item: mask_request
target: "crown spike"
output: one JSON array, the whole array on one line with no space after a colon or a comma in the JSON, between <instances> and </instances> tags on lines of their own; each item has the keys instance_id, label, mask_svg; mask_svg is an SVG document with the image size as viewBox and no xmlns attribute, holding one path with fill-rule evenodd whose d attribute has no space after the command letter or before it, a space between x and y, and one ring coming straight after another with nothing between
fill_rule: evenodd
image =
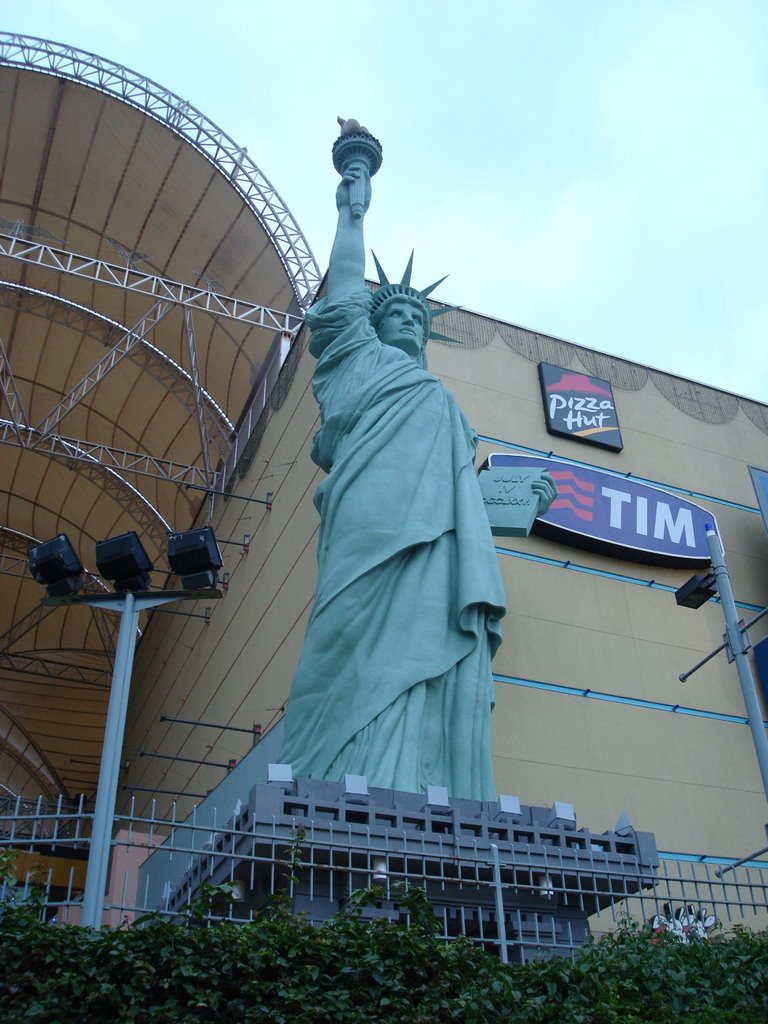
<instances>
[{"instance_id":1,"label":"crown spike","mask_svg":"<svg viewBox=\"0 0 768 1024\"><path fill-rule=\"evenodd\" d=\"M379 278L379 285L389 285L390 283L376 255L372 249L372 254Z\"/></svg>"},{"instance_id":2,"label":"crown spike","mask_svg":"<svg viewBox=\"0 0 768 1024\"><path fill-rule=\"evenodd\" d=\"M433 319L438 316L441 316L446 314L457 310L461 308L457 306L446 306L439 308L435 309L431 309L431 314Z\"/></svg>"},{"instance_id":3,"label":"crown spike","mask_svg":"<svg viewBox=\"0 0 768 1024\"><path fill-rule=\"evenodd\" d=\"M432 331L429 335L429 338L442 341L451 343L457 345L461 345L461 342L457 339L441 333Z\"/></svg>"},{"instance_id":4,"label":"crown spike","mask_svg":"<svg viewBox=\"0 0 768 1024\"><path fill-rule=\"evenodd\" d=\"M414 250L412 250L400 284L404 287L409 287L410 285L413 264Z\"/></svg>"},{"instance_id":5,"label":"crown spike","mask_svg":"<svg viewBox=\"0 0 768 1024\"><path fill-rule=\"evenodd\" d=\"M431 294L449 275L446 275L440 279L429 286L421 290L420 294L424 298Z\"/></svg>"}]
</instances>

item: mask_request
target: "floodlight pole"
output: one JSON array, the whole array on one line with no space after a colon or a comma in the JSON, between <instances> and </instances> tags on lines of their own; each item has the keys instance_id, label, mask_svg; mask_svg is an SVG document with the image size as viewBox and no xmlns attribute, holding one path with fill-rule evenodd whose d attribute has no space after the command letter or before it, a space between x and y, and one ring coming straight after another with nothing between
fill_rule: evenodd
<instances>
[{"instance_id":1,"label":"floodlight pole","mask_svg":"<svg viewBox=\"0 0 768 1024\"><path fill-rule=\"evenodd\" d=\"M716 581L726 625L726 642L735 662L760 770L765 795L768 800L768 741L756 689L747 654L749 643L741 627L721 541L713 525L707 524L706 534L711 558L712 568Z\"/></svg>"},{"instance_id":2,"label":"floodlight pole","mask_svg":"<svg viewBox=\"0 0 768 1024\"><path fill-rule=\"evenodd\" d=\"M106 722L96 800L94 811L81 918L81 925L97 930L101 928L118 780L139 617L141 611L183 600L221 598L221 591L194 591L185 590L159 593L144 591L121 594L80 595L44 598L42 603L50 605L84 605L118 611L121 616Z\"/></svg>"}]
</instances>

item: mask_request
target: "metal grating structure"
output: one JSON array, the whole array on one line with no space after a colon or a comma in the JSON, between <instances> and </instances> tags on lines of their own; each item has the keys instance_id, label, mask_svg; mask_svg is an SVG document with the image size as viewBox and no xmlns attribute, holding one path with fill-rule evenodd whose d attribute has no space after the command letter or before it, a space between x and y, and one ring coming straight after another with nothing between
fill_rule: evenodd
<instances>
[{"instance_id":1,"label":"metal grating structure","mask_svg":"<svg viewBox=\"0 0 768 1024\"><path fill-rule=\"evenodd\" d=\"M295 908L318 924L346 906L360 889L378 889L360 911L369 920L383 917L407 926L410 920L402 896L413 885L426 890L445 941L461 935L510 961L575 952L590 932L595 936L611 931L626 917L645 925L649 933L672 930L682 941L705 940L712 929L768 926L768 861L717 864L656 854L653 837L630 829L596 835L570 821L552 821L556 808L503 808L501 802L470 808L471 801L451 801L451 807L427 805L427 795L409 794L410 800L380 799L384 791L372 790L367 804L359 793L329 792L323 783L271 784L255 787L270 815L254 811L251 800L220 824L199 820L195 811L185 818L130 811L116 816L105 923L127 924L146 911L158 911L171 919L182 919L199 883L232 883L235 899L214 905L208 923L224 919L245 923L267 911L274 894L286 894ZM53 922L78 923L92 817L82 799L78 804L30 802L0 798L0 845L18 850L21 887L0 890L0 900L23 898L33 884L44 889L44 915Z\"/></svg>"},{"instance_id":2,"label":"metal grating structure","mask_svg":"<svg viewBox=\"0 0 768 1024\"><path fill-rule=\"evenodd\" d=\"M463 934L483 943L514 944L516 958L524 960L542 951L565 953L580 946L589 935L588 917L653 884L658 860L652 835L628 830L595 836L577 826L571 807L522 807L514 797L486 803L449 797L439 786L420 794L371 788L359 778L348 775L346 784L310 779L255 785L247 802L227 824L228 834L211 836L178 884L164 893L163 909L179 912L202 882L222 883L231 879L242 882L243 906L251 913L265 912L275 885L274 842L285 844L281 861L291 861L291 844L295 845L297 867L278 872L290 885L293 910L318 925L342 909L352 892L378 882L383 897L363 914L400 921L404 913L397 897L398 884L423 886L448 938ZM155 860L162 862L161 850L149 859L143 876L150 879Z\"/></svg>"}]
</instances>

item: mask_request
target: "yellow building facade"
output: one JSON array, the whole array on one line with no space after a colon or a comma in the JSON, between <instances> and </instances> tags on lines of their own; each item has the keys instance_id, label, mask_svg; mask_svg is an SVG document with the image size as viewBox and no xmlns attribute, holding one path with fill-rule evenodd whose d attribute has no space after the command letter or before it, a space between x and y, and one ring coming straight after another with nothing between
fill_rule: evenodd
<instances>
[{"instance_id":1,"label":"yellow building facade","mask_svg":"<svg viewBox=\"0 0 768 1024\"><path fill-rule=\"evenodd\" d=\"M674 592L691 576L691 569L659 567L593 553L532 535L527 538L496 538L509 609L495 666L494 767L498 791L536 805L566 800L593 831L611 828L624 810L636 827L655 833L659 849L689 856L743 857L761 846L766 802L735 670L722 653L683 684L677 678L721 642L724 626L720 604L712 600L696 612L676 606ZM125 751L137 808L153 800L151 789L205 793L220 781L222 768L138 756L141 750L222 763L243 756L252 742L246 734L160 721L165 716L248 728L257 722L266 733L278 725L286 703L313 595L318 517L311 498L323 474L309 459L309 446L319 418L310 387L313 365L304 328L294 343L273 400L228 486L239 497L217 500L212 521L218 537L225 539L225 598L211 607L208 620L155 615L139 647ZM639 479L689 497L717 518L737 600L746 620L768 603L768 542L746 466L768 463L768 408L757 403L479 315L457 311L444 316L441 326L458 344L429 344L430 369L452 390L480 437L477 465L491 452L522 452L553 457ZM624 444L620 453L547 433L537 369L540 360L611 381ZM272 509L242 499L270 495ZM754 642L765 634L762 622L754 627Z\"/></svg>"}]
</instances>

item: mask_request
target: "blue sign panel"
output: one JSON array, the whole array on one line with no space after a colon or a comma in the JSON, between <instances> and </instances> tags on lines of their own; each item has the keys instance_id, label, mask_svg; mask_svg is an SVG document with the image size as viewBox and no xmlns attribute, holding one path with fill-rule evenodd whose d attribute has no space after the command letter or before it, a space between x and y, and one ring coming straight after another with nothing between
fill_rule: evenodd
<instances>
[{"instance_id":1,"label":"blue sign panel","mask_svg":"<svg viewBox=\"0 0 768 1024\"><path fill-rule=\"evenodd\" d=\"M538 367L545 413L546 426L549 433L620 451L623 447L611 384L606 380L543 362Z\"/></svg>"},{"instance_id":2,"label":"blue sign panel","mask_svg":"<svg viewBox=\"0 0 768 1024\"><path fill-rule=\"evenodd\" d=\"M621 477L593 468L572 465L555 459L494 452L485 465L491 468L541 468L549 472L557 484L558 495L546 514L536 519L531 532L559 542L619 558L654 565L697 568L710 565L710 556L706 536L706 523L717 524L711 512L677 495L626 477Z\"/></svg>"},{"instance_id":3,"label":"blue sign panel","mask_svg":"<svg viewBox=\"0 0 768 1024\"><path fill-rule=\"evenodd\" d=\"M751 466L748 466L749 471L756 494L766 530L768 530L768 471Z\"/></svg>"},{"instance_id":4,"label":"blue sign panel","mask_svg":"<svg viewBox=\"0 0 768 1024\"><path fill-rule=\"evenodd\" d=\"M764 700L768 702L768 637L765 637L753 647L755 662L763 693Z\"/></svg>"}]
</instances>

